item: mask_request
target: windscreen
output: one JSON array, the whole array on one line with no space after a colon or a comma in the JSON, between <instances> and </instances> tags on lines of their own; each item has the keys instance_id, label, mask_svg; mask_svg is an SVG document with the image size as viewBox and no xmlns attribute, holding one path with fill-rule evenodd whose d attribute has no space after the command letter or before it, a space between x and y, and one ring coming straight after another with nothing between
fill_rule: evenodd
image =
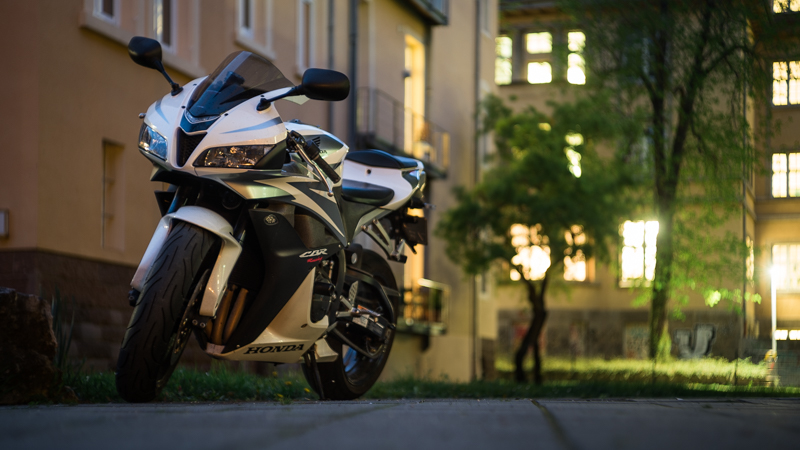
<instances>
[{"instance_id":1,"label":"windscreen","mask_svg":"<svg viewBox=\"0 0 800 450\"><path fill-rule=\"evenodd\" d=\"M194 92L191 98L189 111L192 116L199 117L217 116L251 98L273 90L294 86L272 63L261 57L246 51L231 53L204 81Z\"/></svg>"}]
</instances>

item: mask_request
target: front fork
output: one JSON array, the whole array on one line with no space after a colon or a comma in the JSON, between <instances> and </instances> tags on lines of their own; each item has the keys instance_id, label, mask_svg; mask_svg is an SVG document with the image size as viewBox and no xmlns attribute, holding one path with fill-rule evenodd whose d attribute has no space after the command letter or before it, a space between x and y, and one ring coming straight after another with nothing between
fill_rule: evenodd
<instances>
[{"instance_id":1,"label":"front fork","mask_svg":"<svg viewBox=\"0 0 800 450\"><path fill-rule=\"evenodd\" d=\"M241 245L234 236L234 231L229 222L217 213L206 208L195 206L184 206L165 215L160 221L131 282L131 287L140 293L153 262L164 244L174 221L181 221L189 223L204 229L218 236L222 243L220 252L214 265L205 288L200 306L200 315L204 316L213 317L227 286L228 280L242 249Z\"/></svg>"}]
</instances>

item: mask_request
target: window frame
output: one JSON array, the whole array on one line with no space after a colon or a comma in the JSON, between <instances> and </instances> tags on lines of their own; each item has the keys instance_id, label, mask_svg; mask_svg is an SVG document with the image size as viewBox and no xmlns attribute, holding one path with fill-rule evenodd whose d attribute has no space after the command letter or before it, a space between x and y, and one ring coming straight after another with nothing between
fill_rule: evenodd
<instances>
[{"instance_id":1,"label":"window frame","mask_svg":"<svg viewBox=\"0 0 800 450\"><path fill-rule=\"evenodd\" d=\"M800 56L795 59L772 60L770 70L772 74L772 81L770 85L770 95L769 106L773 108L785 108L800 107ZM778 81L784 83L786 95L786 104L782 104L778 105L774 103L775 97L775 83ZM786 64L787 76L786 80L776 80L774 74L774 64L781 63ZM798 99L796 103L791 103L790 98L790 88L789 83L792 81L796 81L797 85L797 93ZM792 78L792 71L791 69L792 63L795 63L798 69L797 78Z\"/></svg>"},{"instance_id":2,"label":"window frame","mask_svg":"<svg viewBox=\"0 0 800 450\"><path fill-rule=\"evenodd\" d=\"M297 75L300 76L308 69L314 67L316 63L316 21L317 9L315 0L297 0L297 38L296 65ZM305 18L305 8L307 4L309 8L308 27L306 27Z\"/></svg>"},{"instance_id":3,"label":"window frame","mask_svg":"<svg viewBox=\"0 0 800 450\"><path fill-rule=\"evenodd\" d=\"M771 5L773 14L791 14L800 12L800 2L797 2L796 5L798 9L796 10L791 10L792 3L795 3L791 0L773 0ZM785 3L785 8L780 11L776 11L775 6L779 3Z\"/></svg>"},{"instance_id":4,"label":"window frame","mask_svg":"<svg viewBox=\"0 0 800 450\"><path fill-rule=\"evenodd\" d=\"M236 11L237 23L237 37L241 36L248 38L253 39L255 35L255 0L237 0L237 7ZM250 26L248 27L244 26L243 14L245 2L247 2L249 11Z\"/></svg>"},{"instance_id":5,"label":"window frame","mask_svg":"<svg viewBox=\"0 0 800 450\"><path fill-rule=\"evenodd\" d=\"M103 12L103 6L104 0L93 0L93 9L92 13L94 17L116 26L120 26L120 16L121 0L112 0L113 10L114 8L114 13L111 17Z\"/></svg>"},{"instance_id":6,"label":"window frame","mask_svg":"<svg viewBox=\"0 0 800 450\"><path fill-rule=\"evenodd\" d=\"M494 81L497 86L506 86L512 84L514 81L514 42L513 37L509 34L499 34L495 39L495 72ZM510 76L507 83L498 83L497 73L498 69L498 64L502 62L507 62L510 66ZM497 41L504 38L510 40L510 47L511 53L507 58L500 55L499 52L499 43Z\"/></svg>"},{"instance_id":7,"label":"window frame","mask_svg":"<svg viewBox=\"0 0 800 450\"><path fill-rule=\"evenodd\" d=\"M655 277L655 265L657 262L657 240L658 230L656 233L656 255L653 261L653 265L654 271L652 280L647 278L647 269L648 265L647 250L647 223L652 222L658 223L658 220L639 219L625 220L620 226L619 257L619 277L617 286L621 288L639 287L637 286L647 287L651 285ZM642 276L638 278L623 278L623 268L624 264L623 257L623 251L625 247L631 247L625 245L625 240L623 232L623 228L626 222L642 222L644 227L644 233L642 237L642 244L640 248L642 249Z\"/></svg>"},{"instance_id":8,"label":"window frame","mask_svg":"<svg viewBox=\"0 0 800 450\"><path fill-rule=\"evenodd\" d=\"M798 248L796 254L798 255L797 266L800 266L800 241L782 241L771 243L769 247L770 251L770 267L775 267L775 248L781 246L787 246L787 264L788 262L788 251L790 246L797 246ZM781 287L776 287L776 291L783 293L800 293L800 281L794 284L798 287L793 288ZM800 280L800 270L794 271L798 274L797 279Z\"/></svg>"},{"instance_id":9,"label":"window frame","mask_svg":"<svg viewBox=\"0 0 800 450\"><path fill-rule=\"evenodd\" d=\"M158 40L161 45L163 50L172 54L176 54L178 46L178 38L179 34L178 29L178 4L177 0L152 0L152 6L153 10L152 31L154 39ZM170 42L168 44L163 41L163 33L159 33L158 28L159 12L159 6L163 9L164 2L169 2L171 10L169 21Z\"/></svg>"},{"instance_id":10,"label":"window frame","mask_svg":"<svg viewBox=\"0 0 800 450\"><path fill-rule=\"evenodd\" d=\"M774 151L769 154L770 175L769 178L769 191L770 199L775 200L783 200L800 199L800 149L793 149L796 151ZM784 155L786 158L785 187L786 195L782 197L778 197L774 195L774 179L775 175L774 162L774 155ZM790 186L790 177L793 172L798 177L796 195L791 195ZM798 168L793 171L789 168L790 155L797 155L796 157Z\"/></svg>"},{"instance_id":11,"label":"window frame","mask_svg":"<svg viewBox=\"0 0 800 450\"><path fill-rule=\"evenodd\" d=\"M556 80L553 64L554 60L553 55L553 48L555 40L555 33L550 29L531 29L529 30L524 30L521 34L523 41L521 47L524 48L523 57L524 57L523 64L524 80L527 84L534 85L550 84ZM549 52L531 53L528 49L528 35L533 34L538 34L540 33L546 33L550 35L551 48ZM537 83L531 82L529 76L529 65L532 63L547 63L550 67L550 80L545 82ZM512 59L513 57L513 39L512 41Z\"/></svg>"},{"instance_id":12,"label":"window frame","mask_svg":"<svg viewBox=\"0 0 800 450\"><path fill-rule=\"evenodd\" d=\"M565 62L566 64L565 80L570 84L574 86L581 86L586 84L587 75L585 54L586 42L586 36L584 31L580 29L565 29L565 34L567 45L567 58ZM570 67L569 56L573 54L577 55L582 60L582 70L584 79L582 83L574 83L569 80L569 71ZM584 36L583 47L578 51L573 51L569 49L569 33L580 33Z\"/></svg>"},{"instance_id":13,"label":"window frame","mask_svg":"<svg viewBox=\"0 0 800 450\"><path fill-rule=\"evenodd\" d=\"M249 31L241 26L243 0L237 0L236 5L236 20L235 24L236 34L235 40L236 44L269 60L275 60L277 57L273 45L273 0L264 0L258 3L263 6L263 15L259 15L256 6L256 0L250 0L251 14L251 30ZM260 17L263 21L259 21Z\"/></svg>"}]
</instances>

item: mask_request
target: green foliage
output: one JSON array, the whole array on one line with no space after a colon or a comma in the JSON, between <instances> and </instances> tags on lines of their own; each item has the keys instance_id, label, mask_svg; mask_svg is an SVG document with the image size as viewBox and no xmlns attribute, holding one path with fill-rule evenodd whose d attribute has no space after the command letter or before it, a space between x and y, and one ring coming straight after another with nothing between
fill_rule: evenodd
<instances>
[{"instance_id":1,"label":"green foliage","mask_svg":"<svg viewBox=\"0 0 800 450\"><path fill-rule=\"evenodd\" d=\"M75 303L73 298L69 327L65 327L64 320L65 318L64 303L58 288L56 288L51 303L51 315L53 319L53 331L56 339L57 347L53 362L56 368L63 372L69 368L68 363L68 355L71 345L75 316Z\"/></svg>"},{"instance_id":2,"label":"green foliage","mask_svg":"<svg viewBox=\"0 0 800 450\"><path fill-rule=\"evenodd\" d=\"M778 20L768 7L748 0L715 1L674 0L655 2L636 0L561 0L558 5L571 16L572 24L586 33L587 95L614 99L614 108L593 111L642 131L644 139L637 145L620 146L620 158L640 163L642 191L652 193L650 204L641 214L657 218L660 224L655 280L648 285L652 292L651 353L655 352L668 312L679 318L691 291L704 293L710 307L724 301L731 310L741 311L743 301L760 299L743 293L745 262L748 252L743 236L722 231L742 213L742 184L751 169L762 170L756 148L772 131L770 121L761 121L758 130L750 127L752 105L767 104L766 97L770 91L771 59L779 57L775 50L790 51L798 46L788 21Z\"/></svg>"},{"instance_id":3,"label":"green foliage","mask_svg":"<svg viewBox=\"0 0 800 450\"><path fill-rule=\"evenodd\" d=\"M530 107L516 114L497 97L489 97L483 102L482 132L493 131L497 150L494 168L485 173L481 182L471 190L460 188L455 191L457 206L446 212L435 233L446 240L448 256L470 274L481 273L497 260L510 263L517 250L511 239L510 229L515 223L537 228L544 243L550 248L551 268L559 267L565 256L581 251L587 257L595 256L602 260L608 260L607 243L618 236L619 220L632 204L623 197L633 178L618 160L599 157L597 150L600 145L614 145L613 138L620 135L620 123L606 120L607 115L587 113L608 104L604 99L581 100L575 103L554 105L550 117ZM570 160L566 154L567 148L580 156L580 178L570 171ZM589 238L580 244L564 235L576 225ZM569 145L565 137L580 133L583 139L580 144Z\"/></svg>"}]
</instances>

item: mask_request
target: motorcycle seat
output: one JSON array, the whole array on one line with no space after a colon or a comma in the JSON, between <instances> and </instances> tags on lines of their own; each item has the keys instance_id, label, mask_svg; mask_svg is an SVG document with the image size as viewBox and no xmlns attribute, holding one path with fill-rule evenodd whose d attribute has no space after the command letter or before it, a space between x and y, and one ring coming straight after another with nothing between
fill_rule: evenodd
<instances>
[{"instance_id":1,"label":"motorcycle seat","mask_svg":"<svg viewBox=\"0 0 800 450\"><path fill-rule=\"evenodd\" d=\"M383 206L389 203L394 196L394 191L391 189L367 183L348 180L342 180L342 198L347 201L375 206Z\"/></svg>"},{"instance_id":2,"label":"motorcycle seat","mask_svg":"<svg viewBox=\"0 0 800 450\"><path fill-rule=\"evenodd\" d=\"M346 159L358 163L369 166L385 168L406 169L413 169L417 168L417 160L410 158L395 156L380 150L360 150L351 152L346 155Z\"/></svg>"}]
</instances>

